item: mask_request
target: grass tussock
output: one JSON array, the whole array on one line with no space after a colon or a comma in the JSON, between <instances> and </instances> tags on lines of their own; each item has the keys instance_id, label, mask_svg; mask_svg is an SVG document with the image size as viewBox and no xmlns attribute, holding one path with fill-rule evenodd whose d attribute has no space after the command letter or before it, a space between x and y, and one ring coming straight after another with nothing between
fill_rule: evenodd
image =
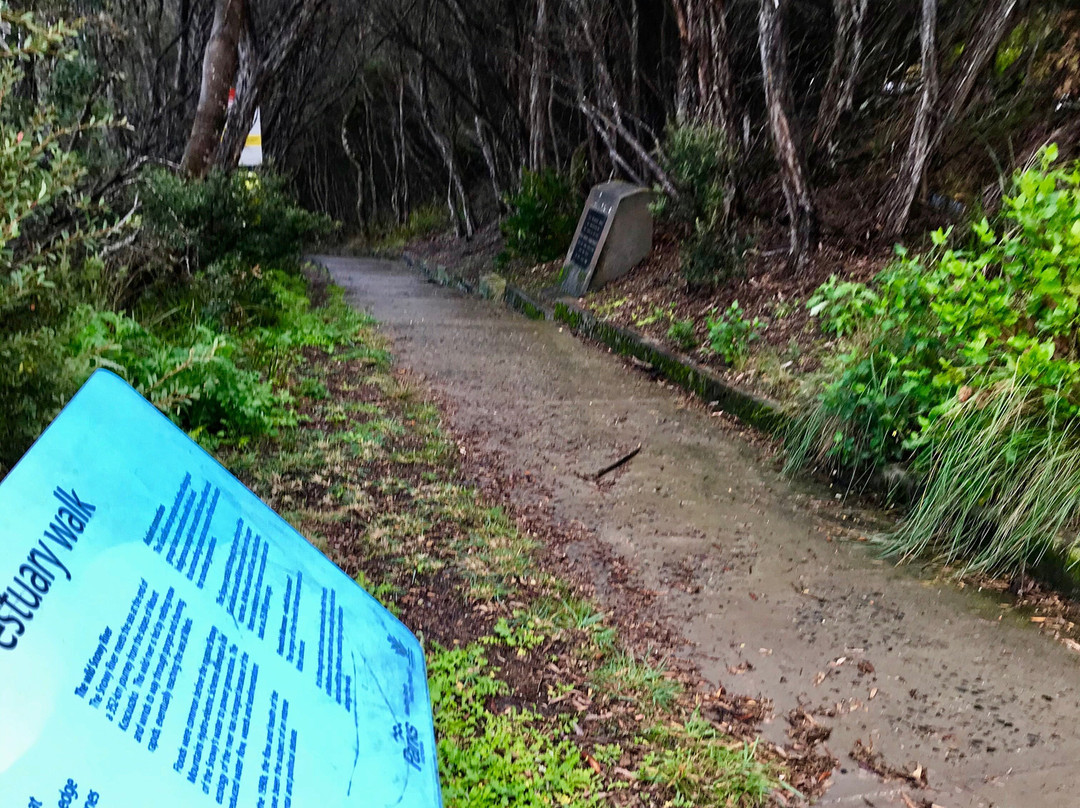
<instances>
[{"instance_id":1,"label":"grass tussock","mask_svg":"<svg viewBox=\"0 0 1080 808\"><path fill-rule=\"evenodd\" d=\"M932 445L918 456L916 466L924 482L914 509L896 531L882 539L886 555L902 560L933 554L949 564L961 564L963 571L1010 575L1037 567L1049 550L1067 555L1077 546L1080 521L1080 431L1075 422L1058 420L1053 412L1043 412L1032 387L1004 381L959 403L934 426Z\"/></svg>"}]
</instances>

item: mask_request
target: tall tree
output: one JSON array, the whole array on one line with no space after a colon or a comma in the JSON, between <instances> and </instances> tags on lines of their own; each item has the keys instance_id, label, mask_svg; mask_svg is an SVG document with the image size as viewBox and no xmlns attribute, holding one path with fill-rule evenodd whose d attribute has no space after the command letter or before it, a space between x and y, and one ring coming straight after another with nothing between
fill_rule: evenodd
<instances>
[{"instance_id":1,"label":"tall tree","mask_svg":"<svg viewBox=\"0 0 1080 808\"><path fill-rule=\"evenodd\" d=\"M217 0L209 40L205 48L200 93L194 121L182 161L182 168L189 176L202 177L209 171L225 123L230 89L237 71L239 57L238 50L244 14L244 0Z\"/></svg>"},{"instance_id":2,"label":"tall tree","mask_svg":"<svg viewBox=\"0 0 1080 808\"><path fill-rule=\"evenodd\" d=\"M759 13L759 45L768 118L774 151L780 170L790 229L789 263L794 273L799 274L803 271L818 230L817 212L810 190L798 133L790 113L793 106L790 79L787 64L787 41L785 29L785 20L790 0L760 0Z\"/></svg>"},{"instance_id":3,"label":"tall tree","mask_svg":"<svg viewBox=\"0 0 1080 808\"><path fill-rule=\"evenodd\" d=\"M842 116L852 109L856 83L863 53L866 21L868 13L869 0L832 0L836 27L831 66L821 100L812 139L815 148L830 157L835 151L834 136Z\"/></svg>"},{"instance_id":4,"label":"tall tree","mask_svg":"<svg viewBox=\"0 0 1080 808\"><path fill-rule=\"evenodd\" d=\"M933 117L938 98L939 86L936 39L938 0L922 0L920 31L921 54L920 59L921 87L918 104L907 151L901 163L891 198L884 211L883 226L887 235L897 236L906 228L915 196L923 178L930 153L933 127Z\"/></svg>"},{"instance_id":5,"label":"tall tree","mask_svg":"<svg viewBox=\"0 0 1080 808\"><path fill-rule=\"evenodd\" d=\"M936 37L938 0L923 0L920 30L922 88L907 152L901 165L882 218L883 229L890 236L898 236L906 229L915 198L924 180L929 159L969 102L978 78L982 74L1004 37L1013 27L1017 14L1025 5L1025 0L989 0L970 42L966 43L963 52L944 89L940 91Z\"/></svg>"}]
</instances>

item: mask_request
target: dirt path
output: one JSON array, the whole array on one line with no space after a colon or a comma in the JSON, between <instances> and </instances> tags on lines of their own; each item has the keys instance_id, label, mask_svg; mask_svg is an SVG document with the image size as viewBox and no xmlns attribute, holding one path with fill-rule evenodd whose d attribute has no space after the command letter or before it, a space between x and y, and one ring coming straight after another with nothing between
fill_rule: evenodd
<instances>
[{"instance_id":1,"label":"dirt path","mask_svg":"<svg viewBox=\"0 0 1080 808\"><path fill-rule=\"evenodd\" d=\"M787 711L801 705L834 730L827 745L841 761L823 805L904 806L900 790L948 808L975 806L1080 807L1080 688L1080 656L1036 632L1026 620L990 597L918 577L916 570L898 570L874 559L863 544L848 539L836 507L783 479L752 444L676 394L550 323L534 323L496 306L435 288L400 264L350 259L324 259L357 306L372 312L394 336L398 360L426 378L451 402L456 429L480 432L514 473L530 472L550 494L557 517L582 522L635 569L647 588L657 591L665 612L694 645L690 652L712 684L774 700L776 717L764 730L774 740L784 740ZM923 793L895 781L886 783L860 768L848 755L858 740L884 754L887 763L910 770L924 766L931 787ZM644 450L604 487L582 480L641 443Z\"/></svg>"}]
</instances>

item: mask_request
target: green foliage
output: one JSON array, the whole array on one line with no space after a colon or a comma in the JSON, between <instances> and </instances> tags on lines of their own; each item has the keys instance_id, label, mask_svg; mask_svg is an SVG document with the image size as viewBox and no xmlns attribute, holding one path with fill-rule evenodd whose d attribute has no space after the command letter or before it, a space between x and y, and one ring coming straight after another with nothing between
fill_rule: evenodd
<instances>
[{"instance_id":1,"label":"green foliage","mask_svg":"<svg viewBox=\"0 0 1080 808\"><path fill-rule=\"evenodd\" d=\"M0 326L0 443L0 478L38 435L43 427L55 416L88 375L91 365L85 358L72 356L67 347L67 323L57 327L48 326L5 334Z\"/></svg>"},{"instance_id":2,"label":"green foliage","mask_svg":"<svg viewBox=\"0 0 1080 808\"><path fill-rule=\"evenodd\" d=\"M189 431L228 432L234 437L272 433L279 425L291 422L292 417L285 407L287 400L261 379L256 371L242 368L242 353L234 339L203 326L194 327L181 345L164 342L127 315L81 308L75 318L86 325L74 335L70 350L72 356L93 357L98 365L115 370L160 409Z\"/></svg>"},{"instance_id":3,"label":"green foliage","mask_svg":"<svg viewBox=\"0 0 1080 808\"><path fill-rule=\"evenodd\" d=\"M213 172L203 181L193 181L170 172L160 170L149 172L144 178L144 228L167 250L186 259L195 273L218 262L230 260L251 267L296 268L305 242L331 234L333 225L327 217L311 213L297 206L288 192L285 179L270 172L239 171L231 173Z\"/></svg>"},{"instance_id":4,"label":"green foliage","mask_svg":"<svg viewBox=\"0 0 1080 808\"><path fill-rule=\"evenodd\" d=\"M594 674L594 681L611 696L634 702L643 709L666 710L671 708L682 691L682 686L663 669L635 656L631 652L621 651L610 656Z\"/></svg>"},{"instance_id":5,"label":"green foliage","mask_svg":"<svg viewBox=\"0 0 1080 808\"><path fill-rule=\"evenodd\" d=\"M668 197L658 189L654 211L660 219L687 226L692 230L681 251L680 271L691 290L710 291L743 273L748 244L738 237L730 220L730 208L734 191L735 154L720 130L714 127L687 125L667 128L663 149L662 165L677 192L677 196Z\"/></svg>"},{"instance_id":6,"label":"green foliage","mask_svg":"<svg viewBox=\"0 0 1080 808\"><path fill-rule=\"evenodd\" d=\"M429 685L434 711L444 800L447 806L475 808L510 806L517 808L548 808L555 805L582 808L603 804L595 774L583 761L577 747L571 741L556 739L540 717L526 710L492 711L487 705L509 693L506 685L494 676L480 644L466 648L434 649L429 658Z\"/></svg>"},{"instance_id":7,"label":"green foliage","mask_svg":"<svg viewBox=\"0 0 1080 808\"><path fill-rule=\"evenodd\" d=\"M1048 551L1055 550L1067 557L1077 545L1078 509L1077 494L1080 490L1080 437L1075 420L1061 420L1042 411L1039 389L1003 380L964 402L958 402L928 427L925 437L927 448L915 457L916 470L927 480L916 508L898 530L883 539L886 554L906 561L930 553L966 570L1010 574L1037 566Z\"/></svg>"},{"instance_id":8,"label":"green foliage","mask_svg":"<svg viewBox=\"0 0 1080 808\"><path fill-rule=\"evenodd\" d=\"M500 225L506 241L506 248L510 255L540 262L552 261L565 255L574 236L582 202L570 179L551 169L545 169L539 172L523 171L520 191L507 200L512 211Z\"/></svg>"},{"instance_id":9,"label":"green foliage","mask_svg":"<svg viewBox=\"0 0 1080 808\"><path fill-rule=\"evenodd\" d=\"M705 229L711 230L726 223L728 208L731 202L731 187L735 155L719 128L703 125L668 126L664 140L662 165L679 195L673 198L660 194L653 210L663 219L687 224L702 223Z\"/></svg>"},{"instance_id":10,"label":"green foliage","mask_svg":"<svg viewBox=\"0 0 1080 808\"><path fill-rule=\"evenodd\" d=\"M418 208L409 213L407 220L403 223L380 228L370 239L372 249L378 253L397 254L411 242L417 239L446 230L450 225L449 213L445 205L429 204Z\"/></svg>"},{"instance_id":11,"label":"green foliage","mask_svg":"<svg viewBox=\"0 0 1080 808\"><path fill-rule=\"evenodd\" d=\"M873 468L891 461L909 461L924 484L924 494L890 549L901 556L933 549L980 569L1012 572L1034 562L1048 543L1080 517L1080 505L1075 496L1059 499L1068 469L1055 465L1072 456L1077 441L1073 431L1080 403L1080 166L1053 168L1056 148L1045 151L1040 166L1018 175L997 224L984 220L972 226L965 248L950 248L950 232L934 233L934 248L927 256L911 256L898 247L898 261L878 277L872 288L850 290L844 300L856 302L857 317L840 321L861 324L819 393L813 411L791 440L793 464ZM824 289L816 305L830 298Z\"/></svg>"},{"instance_id":12,"label":"green foliage","mask_svg":"<svg viewBox=\"0 0 1080 808\"><path fill-rule=\"evenodd\" d=\"M713 291L735 278L741 277L745 272L745 258L749 245L747 241L738 238L730 228L705 227L700 220L696 223L694 232L682 245L680 255L680 271L689 288L693 291Z\"/></svg>"},{"instance_id":13,"label":"green foliage","mask_svg":"<svg viewBox=\"0 0 1080 808\"><path fill-rule=\"evenodd\" d=\"M750 322L743 315L743 311L738 302L734 301L725 312L718 314L710 314L706 319L708 331L708 346L711 351L720 355L726 363L734 367L741 366L748 354L750 344L760 338L760 333L766 327L759 317Z\"/></svg>"},{"instance_id":14,"label":"green foliage","mask_svg":"<svg viewBox=\"0 0 1080 808\"><path fill-rule=\"evenodd\" d=\"M807 302L810 314L818 319L823 330L828 333L842 337L851 335L868 322L878 303L877 293L865 284L841 281L836 275L831 275L827 281L820 286Z\"/></svg>"},{"instance_id":15,"label":"green foliage","mask_svg":"<svg viewBox=\"0 0 1080 808\"><path fill-rule=\"evenodd\" d=\"M639 775L647 782L662 783L674 792L674 799L667 804L677 808L697 808L701 806L729 806L743 808L765 805L776 785L770 771L756 760L756 746L732 741L719 733L711 724L696 714L683 725L657 725L646 731L644 740L657 751L650 752L642 762Z\"/></svg>"},{"instance_id":16,"label":"green foliage","mask_svg":"<svg viewBox=\"0 0 1080 808\"><path fill-rule=\"evenodd\" d=\"M673 320L667 332L667 337L671 340L681 349L685 351L691 351L698 347L699 342L695 332L695 325L693 319L686 319L684 320Z\"/></svg>"},{"instance_id":17,"label":"green foliage","mask_svg":"<svg viewBox=\"0 0 1080 808\"><path fill-rule=\"evenodd\" d=\"M87 260L95 246L117 235L124 226L96 208L83 191L87 172L78 154L68 146L79 137L115 126L113 121L91 115L70 124L50 101L32 106L20 103L16 91L28 66L45 74L76 58L70 42L76 30L62 23L40 24L31 13L15 13L0 3L0 27L10 29L0 61L0 475L15 460L82 382L91 366L87 358L71 355L67 347L72 328L71 297L82 285L75 276L81 266L98 272L101 262Z\"/></svg>"}]
</instances>

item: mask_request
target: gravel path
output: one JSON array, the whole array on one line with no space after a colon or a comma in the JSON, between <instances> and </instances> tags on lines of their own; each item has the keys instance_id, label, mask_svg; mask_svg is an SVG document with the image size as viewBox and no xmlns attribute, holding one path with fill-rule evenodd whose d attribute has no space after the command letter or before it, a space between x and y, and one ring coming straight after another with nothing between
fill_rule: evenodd
<instances>
[{"instance_id":1,"label":"gravel path","mask_svg":"<svg viewBox=\"0 0 1080 808\"><path fill-rule=\"evenodd\" d=\"M1027 618L988 595L965 591L880 562L858 540L862 514L831 502L828 492L790 483L739 431L612 356L552 324L531 322L502 308L437 288L398 263L339 258L322 259L356 305L378 317L395 341L397 361L422 376L450 403L454 429L485 435L484 445L515 474L530 473L560 519L580 522L639 575L643 586L658 593L664 613L684 631L691 655L711 684L773 700L775 717L763 730L773 740L784 741L789 711L800 706L833 731L827 745L841 762L822 805L907 806L900 792L950 808L977 806L1080 807L1080 730L1080 656L1033 629ZM924 792L861 770L849 754L858 741L883 754L886 763L909 772L923 766L930 785ZM641 444L641 453L599 485L584 479Z\"/></svg>"}]
</instances>

